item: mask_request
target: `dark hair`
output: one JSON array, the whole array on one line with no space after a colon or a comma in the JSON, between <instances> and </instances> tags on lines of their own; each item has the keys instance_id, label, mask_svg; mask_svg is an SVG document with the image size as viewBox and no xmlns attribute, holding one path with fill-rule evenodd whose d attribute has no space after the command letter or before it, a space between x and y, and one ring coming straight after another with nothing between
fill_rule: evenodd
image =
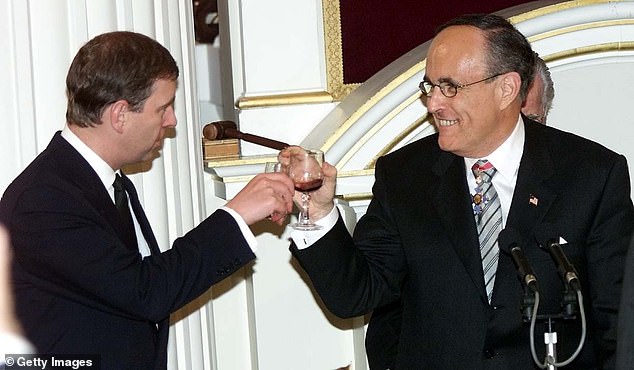
<instances>
[{"instance_id":1,"label":"dark hair","mask_svg":"<svg viewBox=\"0 0 634 370\"><path fill-rule=\"evenodd\" d=\"M70 66L66 80L67 105L66 120L70 124L86 127L98 124L105 108L110 104L123 99L129 103L133 111L141 111L146 100L151 95L154 82L159 79L177 80L179 73L178 66L168 50L156 41L144 35L126 31L118 31L98 35L81 47Z\"/></svg>"},{"instance_id":2,"label":"dark hair","mask_svg":"<svg viewBox=\"0 0 634 370\"><path fill-rule=\"evenodd\" d=\"M482 30L487 42L487 53L488 75L494 75L513 71L518 73L521 79L520 98L525 99L534 74L535 55L527 39L506 19L497 15L489 14L468 14L453 19L438 28L437 33L451 26L472 26Z\"/></svg>"}]
</instances>

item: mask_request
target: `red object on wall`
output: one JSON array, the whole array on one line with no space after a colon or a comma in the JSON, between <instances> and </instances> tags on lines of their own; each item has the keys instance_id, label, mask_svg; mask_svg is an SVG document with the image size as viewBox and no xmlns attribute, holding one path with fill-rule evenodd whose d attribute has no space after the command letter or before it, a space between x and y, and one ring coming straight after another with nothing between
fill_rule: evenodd
<instances>
[{"instance_id":1,"label":"red object on wall","mask_svg":"<svg viewBox=\"0 0 634 370\"><path fill-rule=\"evenodd\" d=\"M340 0L340 10L342 34L343 72L345 84L362 83L388 64L415 47L431 39L434 35L436 28L458 15L472 13L492 13L527 2L519 0L494 0L476 1L454 0L433 1L427 0Z\"/></svg>"}]
</instances>

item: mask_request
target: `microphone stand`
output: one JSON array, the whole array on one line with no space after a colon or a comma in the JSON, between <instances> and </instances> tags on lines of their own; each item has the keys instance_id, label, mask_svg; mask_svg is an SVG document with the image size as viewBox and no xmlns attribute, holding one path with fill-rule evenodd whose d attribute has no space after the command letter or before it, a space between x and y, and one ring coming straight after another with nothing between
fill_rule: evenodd
<instances>
[{"instance_id":1,"label":"microphone stand","mask_svg":"<svg viewBox=\"0 0 634 370\"><path fill-rule=\"evenodd\" d=\"M581 349L583 342L583 337L577 351L571 358L563 363L558 363L556 347L558 339L555 329L555 324L556 320L573 320L577 318L576 304L582 305L581 297L579 292L579 301L575 292L567 286L564 292L562 307L562 311L558 314L537 315L539 303L539 293L533 293L525 288L525 293L522 302L523 322L531 322L531 348L534 361L540 368L544 369L553 370L557 369L557 365L564 366L573 360ZM534 350L534 328L536 320L543 321L545 326L544 339L546 354L545 360L543 364L540 363ZM585 331L585 318L582 311L582 323Z\"/></svg>"},{"instance_id":2,"label":"microphone stand","mask_svg":"<svg viewBox=\"0 0 634 370\"><path fill-rule=\"evenodd\" d=\"M553 331L554 327L554 322L552 318L548 318L546 324L547 331L544 334L544 340L546 347L546 357L545 361L548 370L553 370L557 368L553 365L557 362L556 356L557 332Z\"/></svg>"}]
</instances>

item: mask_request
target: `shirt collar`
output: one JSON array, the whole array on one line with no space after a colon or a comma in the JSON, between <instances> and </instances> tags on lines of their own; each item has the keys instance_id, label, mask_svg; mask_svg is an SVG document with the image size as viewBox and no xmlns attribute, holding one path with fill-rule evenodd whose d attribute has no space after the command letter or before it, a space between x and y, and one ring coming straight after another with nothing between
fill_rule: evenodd
<instances>
[{"instance_id":1,"label":"shirt collar","mask_svg":"<svg viewBox=\"0 0 634 370\"><path fill-rule=\"evenodd\" d=\"M114 200L114 194L113 183L115 179L115 175L118 171L114 170L76 135L71 131L67 124L61 132L61 136L84 158L97 174L100 179Z\"/></svg>"},{"instance_id":2,"label":"shirt collar","mask_svg":"<svg viewBox=\"0 0 634 370\"><path fill-rule=\"evenodd\" d=\"M497 148L490 154L484 158L464 158L466 167L468 170L480 159L486 159L493 164L497 172L510 181L516 177L518 172L521 159L523 152L525 137L525 129L520 115L513 131L509 137Z\"/></svg>"}]
</instances>

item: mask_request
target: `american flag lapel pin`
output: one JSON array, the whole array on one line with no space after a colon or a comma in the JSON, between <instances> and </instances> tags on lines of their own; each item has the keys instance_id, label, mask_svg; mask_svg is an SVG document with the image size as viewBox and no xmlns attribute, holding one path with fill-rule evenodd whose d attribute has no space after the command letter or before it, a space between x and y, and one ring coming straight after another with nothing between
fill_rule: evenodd
<instances>
[{"instance_id":1,"label":"american flag lapel pin","mask_svg":"<svg viewBox=\"0 0 634 370\"><path fill-rule=\"evenodd\" d=\"M529 200L529 204L534 205L532 206L537 206L538 204L538 198L533 195L534 194L530 194Z\"/></svg>"}]
</instances>

